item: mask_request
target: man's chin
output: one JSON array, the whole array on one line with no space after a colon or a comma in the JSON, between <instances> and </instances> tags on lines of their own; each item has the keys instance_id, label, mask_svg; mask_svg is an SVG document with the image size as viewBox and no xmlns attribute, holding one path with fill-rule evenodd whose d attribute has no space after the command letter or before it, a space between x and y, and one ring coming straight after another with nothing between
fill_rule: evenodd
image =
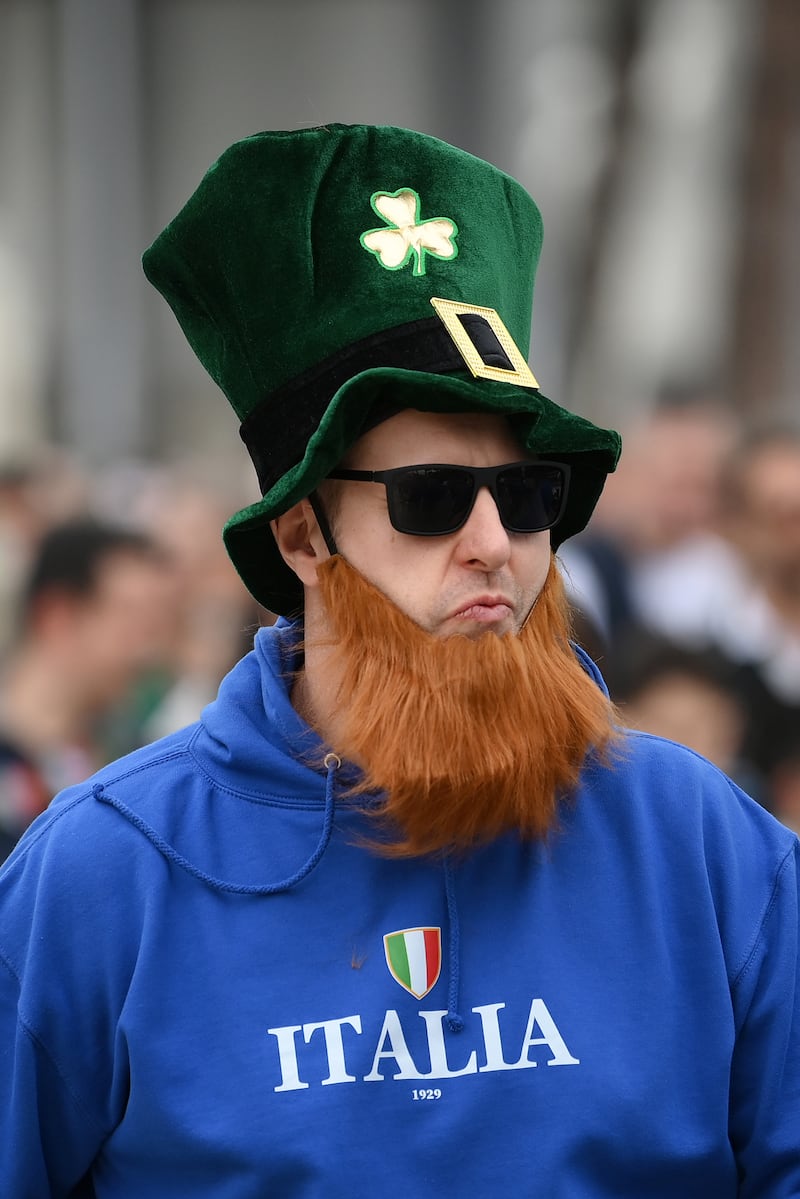
<instances>
[{"instance_id":1,"label":"man's chin","mask_svg":"<svg viewBox=\"0 0 800 1199\"><path fill-rule=\"evenodd\" d=\"M471 619L455 618L445 621L436 635L441 638L462 636L472 640L478 640L487 636L501 637L507 635L515 635L518 630L516 618L511 615L500 620L484 621Z\"/></svg>"}]
</instances>

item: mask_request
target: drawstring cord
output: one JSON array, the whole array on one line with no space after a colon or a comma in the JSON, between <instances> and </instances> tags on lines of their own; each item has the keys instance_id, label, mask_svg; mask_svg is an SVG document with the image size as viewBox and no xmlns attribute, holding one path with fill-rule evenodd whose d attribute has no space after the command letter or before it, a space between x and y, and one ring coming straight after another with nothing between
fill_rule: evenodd
<instances>
[{"instance_id":1,"label":"drawstring cord","mask_svg":"<svg viewBox=\"0 0 800 1199\"><path fill-rule=\"evenodd\" d=\"M175 849L135 812L120 800L106 792L102 784L93 785L92 794L96 800L114 808L130 823L146 836L166 859L193 877L219 891L238 895L261 896L275 895L290 890L308 876L320 862L330 842L335 808L335 776L342 763L337 755L331 752L326 755L323 763L327 771L323 823L320 839L315 850L302 867L281 882L270 884L238 884L215 878L193 864ZM447 1026L454 1034L464 1030L464 1021L458 1011L460 983L460 931L452 865L448 857L443 858L443 869L448 922L448 962L449 968Z\"/></svg>"},{"instance_id":2,"label":"drawstring cord","mask_svg":"<svg viewBox=\"0 0 800 1199\"><path fill-rule=\"evenodd\" d=\"M452 866L449 858L444 857L443 866L449 930L448 945L449 970L447 1025L454 1034L463 1031L464 1022L458 1011L460 980L460 940L458 911L456 901Z\"/></svg>"},{"instance_id":3,"label":"drawstring cord","mask_svg":"<svg viewBox=\"0 0 800 1199\"><path fill-rule=\"evenodd\" d=\"M331 836L335 804L334 780L336 772L341 765L341 760L335 753L328 753L323 761L327 771L325 801L322 832L316 849L304 865L285 880L272 884L237 884L218 879L201 870L179 853L136 813L121 801L106 792L102 784L95 785L92 790L95 799L116 809L135 827L144 834L165 858L197 879L220 891L239 895L266 896L288 891L308 876L318 864L327 849Z\"/></svg>"}]
</instances>

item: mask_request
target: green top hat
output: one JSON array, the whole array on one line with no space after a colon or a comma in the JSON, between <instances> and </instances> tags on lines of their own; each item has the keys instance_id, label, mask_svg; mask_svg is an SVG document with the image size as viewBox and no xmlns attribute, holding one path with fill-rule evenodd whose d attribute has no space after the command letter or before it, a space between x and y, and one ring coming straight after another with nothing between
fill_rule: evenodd
<instances>
[{"instance_id":1,"label":"green top hat","mask_svg":"<svg viewBox=\"0 0 800 1199\"><path fill-rule=\"evenodd\" d=\"M430 136L394 127L330 125L306 130L261 133L234 144L212 166L189 201L144 255L145 274L170 303L197 357L224 392L241 422L241 433L256 466L263 498L230 518L223 534L230 557L256 601L273 611L287 614L302 605L302 587L279 555L267 522L310 493L379 415L405 408L442 412L504 413L528 450L570 463L573 471L566 513L553 533L554 546L584 527L619 454L620 438L557 405L542 395L527 365L534 274L541 246L541 218L533 200L516 181L483 161Z\"/></svg>"}]
</instances>

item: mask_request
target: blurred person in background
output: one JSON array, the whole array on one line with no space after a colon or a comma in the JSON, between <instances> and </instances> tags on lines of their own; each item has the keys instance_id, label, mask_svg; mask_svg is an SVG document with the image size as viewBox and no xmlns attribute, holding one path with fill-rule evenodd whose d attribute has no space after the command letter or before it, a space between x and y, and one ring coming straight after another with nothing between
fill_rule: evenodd
<instances>
[{"instance_id":1,"label":"blurred person in background","mask_svg":"<svg viewBox=\"0 0 800 1199\"><path fill-rule=\"evenodd\" d=\"M93 473L91 508L121 526L139 529L163 549L169 560L176 598L175 623L168 654L143 676L104 722L103 737L110 755L116 757L192 722L214 697L221 679L250 647L255 629L276 619L258 607L235 570L218 532L230 511L251 496L219 463L191 459L159 463L138 459L120 459Z\"/></svg>"},{"instance_id":2,"label":"blurred person in background","mask_svg":"<svg viewBox=\"0 0 800 1199\"><path fill-rule=\"evenodd\" d=\"M674 386L663 389L652 411L640 419L625 433L625 455L601 498L593 525L560 552L570 596L603 633L610 654L619 639L639 628L662 628L661 614L692 603L691 597L711 562L720 553L719 530L722 467L738 432L738 421L709 390Z\"/></svg>"},{"instance_id":3,"label":"blurred person in background","mask_svg":"<svg viewBox=\"0 0 800 1199\"><path fill-rule=\"evenodd\" d=\"M276 618L260 609L241 581L218 533L231 510L252 498L230 469L204 459L186 459L157 463L135 458L117 460L92 475L91 511L105 513L110 520L148 535L168 556L176 597L176 614L168 655L142 676L123 703L117 706L103 723L103 740L112 758L193 722L213 698L223 677L252 644L254 630Z\"/></svg>"},{"instance_id":4,"label":"blurred person in background","mask_svg":"<svg viewBox=\"0 0 800 1199\"><path fill-rule=\"evenodd\" d=\"M166 660L174 633L175 588L166 554L146 535L85 517L57 525L45 532L34 554L20 597L17 635L0 669L0 855L5 856L25 829L57 791L87 776L109 759L102 732L103 721L114 707L126 698L142 674Z\"/></svg>"},{"instance_id":5,"label":"blurred person in background","mask_svg":"<svg viewBox=\"0 0 800 1199\"><path fill-rule=\"evenodd\" d=\"M90 492L87 477L74 458L61 447L42 445L31 451L0 461L0 655L10 642L15 626L19 590L22 586L41 537L49 527L86 511Z\"/></svg>"},{"instance_id":6,"label":"blurred person in background","mask_svg":"<svg viewBox=\"0 0 800 1199\"><path fill-rule=\"evenodd\" d=\"M771 776L772 796L772 809L775 815L789 828L800 835L800 748L793 753L786 754L774 769Z\"/></svg>"},{"instance_id":7,"label":"blurred person in background","mask_svg":"<svg viewBox=\"0 0 800 1199\"><path fill-rule=\"evenodd\" d=\"M718 533L686 579L684 587L664 588L661 603L651 605L646 612L647 626L691 648L713 647L738 667L747 706L745 752L767 779L783 760L794 756L800 736L800 431L793 426L746 429L722 464Z\"/></svg>"},{"instance_id":8,"label":"blurred person in background","mask_svg":"<svg viewBox=\"0 0 800 1199\"><path fill-rule=\"evenodd\" d=\"M137 514L142 525L168 553L176 577L180 608L178 630L172 647L169 682L143 724L142 733L147 741L168 734L197 719L204 706L215 698L220 681L251 646L256 628L273 622L275 617L258 606L236 571L218 533L232 508L227 489L200 477L198 471L187 465L166 471Z\"/></svg>"},{"instance_id":9,"label":"blurred person in background","mask_svg":"<svg viewBox=\"0 0 800 1199\"><path fill-rule=\"evenodd\" d=\"M639 633L660 636L687 653L712 653L727 661L735 679L737 702L745 706L741 753L753 773L752 786L768 804L774 790L785 793L786 785L773 783L772 775L794 757L800 736L800 432L793 426L745 427L713 403L697 402L658 408L636 434L626 439L626 456L600 502L597 526L560 551L572 597L603 633L603 664L613 679L617 665L624 669Z\"/></svg>"},{"instance_id":10,"label":"blurred person in background","mask_svg":"<svg viewBox=\"0 0 800 1199\"><path fill-rule=\"evenodd\" d=\"M748 708L739 671L724 655L713 649L691 649L644 630L635 630L619 642L605 672L610 691L627 724L634 728L686 745L716 765L766 807L772 810L770 797L756 767L746 757Z\"/></svg>"},{"instance_id":11,"label":"blurred person in background","mask_svg":"<svg viewBox=\"0 0 800 1199\"><path fill-rule=\"evenodd\" d=\"M736 556L726 579L718 577L718 616L710 615L706 629L726 654L742 666L749 703L749 752L764 771L772 774L796 761L800 736L800 429L796 426L757 430L744 440L729 461L725 477L727 505L725 529Z\"/></svg>"}]
</instances>

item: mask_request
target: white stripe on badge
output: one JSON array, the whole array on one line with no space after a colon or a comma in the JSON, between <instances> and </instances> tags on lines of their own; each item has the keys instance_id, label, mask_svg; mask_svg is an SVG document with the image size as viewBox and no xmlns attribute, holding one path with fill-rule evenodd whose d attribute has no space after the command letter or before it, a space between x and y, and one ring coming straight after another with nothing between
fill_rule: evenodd
<instances>
[{"instance_id":1,"label":"white stripe on badge","mask_svg":"<svg viewBox=\"0 0 800 1199\"><path fill-rule=\"evenodd\" d=\"M417 995L425 994L428 986L427 979L427 964L425 948L424 932L420 929L407 931L404 935L410 976L410 990Z\"/></svg>"}]
</instances>

